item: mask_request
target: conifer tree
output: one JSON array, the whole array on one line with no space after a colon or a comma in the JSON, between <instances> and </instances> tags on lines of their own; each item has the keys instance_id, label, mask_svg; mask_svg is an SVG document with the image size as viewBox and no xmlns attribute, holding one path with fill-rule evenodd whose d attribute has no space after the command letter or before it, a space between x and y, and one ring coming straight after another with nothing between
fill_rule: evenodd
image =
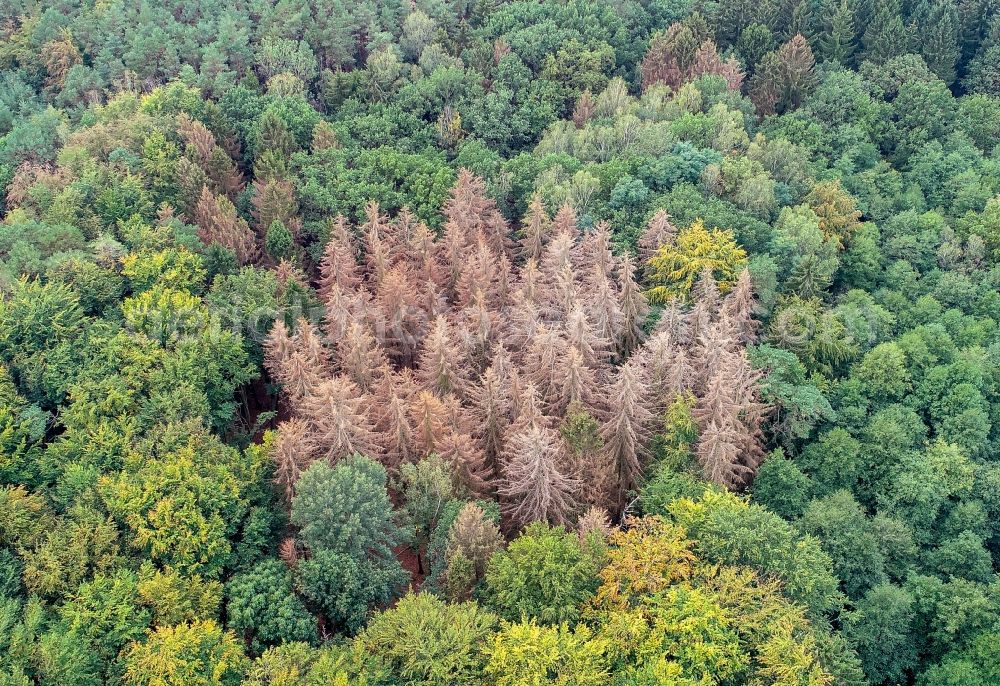
<instances>
[{"instance_id":1,"label":"conifer tree","mask_svg":"<svg viewBox=\"0 0 1000 686\"><path fill-rule=\"evenodd\" d=\"M360 277L356 257L356 251L349 236L346 221L343 216L339 216L332 222L331 231L331 236L324 249L319 268L320 275L317 292L320 298L325 300L332 286L336 285L344 291L350 291L356 288L360 282Z\"/></svg>"},{"instance_id":2,"label":"conifer tree","mask_svg":"<svg viewBox=\"0 0 1000 686\"><path fill-rule=\"evenodd\" d=\"M410 406L410 418L414 428L415 446L418 452L418 456L425 456L435 452L437 447L446 435L450 431L448 413L444 404L439 398L429 391L421 391L416 396Z\"/></svg>"},{"instance_id":3,"label":"conifer tree","mask_svg":"<svg viewBox=\"0 0 1000 686\"><path fill-rule=\"evenodd\" d=\"M473 587L485 577L487 566L493 554L503 546L503 539L497 526L487 518L482 508L474 502L464 504L450 527L445 550L446 572L445 586L449 589L449 597L454 601L467 600ZM449 575L447 570L460 567L452 563L459 557L465 560L471 569L471 575L460 580L453 574Z\"/></svg>"},{"instance_id":4,"label":"conifer tree","mask_svg":"<svg viewBox=\"0 0 1000 686\"><path fill-rule=\"evenodd\" d=\"M337 376L321 381L313 392L301 402L301 414L309 423L319 451L332 463L354 453L376 458L380 457L370 417L368 399L360 393L356 385L345 377Z\"/></svg>"},{"instance_id":5,"label":"conifer tree","mask_svg":"<svg viewBox=\"0 0 1000 686\"><path fill-rule=\"evenodd\" d=\"M257 243L256 238L246 221L239 217L233 204L224 196L215 196L203 185L200 197L194 210L194 219L198 227L198 237L206 245L218 244L232 251L239 264L245 264L252 261L257 254Z\"/></svg>"},{"instance_id":6,"label":"conifer tree","mask_svg":"<svg viewBox=\"0 0 1000 686\"><path fill-rule=\"evenodd\" d=\"M566 316L564 324L564 335L569 346L576 349L580 354L586 365L596 368L609 359L611 354L612 341L598 336L595 332L583 308L577 305Z\"/></svg>"},{"instance_id":7,"label":"conifer tree","mask_svg":"<svg viewBox=\"0 0 1000 686\"><path fill-rule=\"evenodd\" d=\"M607 458L614 467L615 478L620 497L636 486L641 475L647 455L650 422L652 415L646 405L648 394L647 380L637 362L630 360L620 367L611 387L606 401L607 415L600 432Z\"/></svg>"},{"instance_id":8,"label":"conifer tree","mask_svg":"<svg viewBox=\"0 0 1000 686\"><path fill-rule=\"evenodd\" d=\"M298 221L297 217L298 207L294 194L294 190L291 182L280 180L274 180L266 181L256 180L253 185L254 192L251 200L252 208L252 213L258 233L263 236L271 225L276 221L289 228L293 235L297 235Z\"/></svg>"},{"instance_id":9,"label":"conifer tree","mask_svg":"<svg viewBox=\"0 0 1000 686\"><path fill-rule=\"evenodd\" d=\"M279 319L273 325L266 337L263 346L265 354L264 361L265 367L272 377L278 380L282 378L287 361L294 350L294 346L292 338L285 323Z\"/></svg>"},{"instance_id":10,"label":"conifer tree","mask_svg":"<svg viewBox=\"0 0 1000 686\"><path fill-rule=\"evenodd\" d=\"M394 360L403 365L411 365L417 351L420 334L421 321L417 290L403 267L397 266L388 271L380 283L376 297L378 308L380 340L388 353Z\"/></svg>"},{"instance_id":11,"label":"conifer tree","mask_svg":"<svg viewBox=\"0 0 1000 686\"><path fill-rule=\"evenodd\" d=\"M472 424L475 429L475 435L483 452L486 466L495 475L496 466L504 447L504 435L511 418L511 404L507 380L498 360L496 358L482 375L481 382L470 390Z\"/></svg>"},{"instance_id":12,"label":"conifer tree","mask_svg":"<svg viewBox=\"0 0 1000 686\"><path fill-rule=\"evenodd\" d=\"M365 243L365 258L368 276L374 284L379 284L393 263L393 247L387 236L388 218L381 213L378 202L372 201L367 204L365 209L366 217L366 223L361 227Z\"/></svg>"},{"instance_id":13,"label":"conifer tree","mask_svg":"<svg viewBox=\"0 0 1000 686\"><path fill-rule=\"evenodd\" d=\"M391 381L383 384L388 393L388 399L380 401L382 408L376 427L387 468L396 469L402 464L415 462L419 457L415 449L416 433L410 417L408 404L402 395L396 392Z\"/></svg>"},{"instance_id":14,"label":"conifer tree","mask_svg":"<svg viewBox=\"0 0 1000 686\"><path fill-rule=\"evenodd\" d=\"M819 53L823 58L849 66L856 48L857 29L853 10L847 0L841 0L837 2L829 2L824 18L825 30L818 39Z\"/></svg>"},{"instance_id":15,"label":"conifer tree","mask_svg":"<svg viewBox=\"0 0 1000 686\"><path fill-rule=\"evenodd\" d=\"M535 521L547 521L554 524L564 524L569 521L575 507L574 496L579 486L578 480L564 473L561 464L564 458L559 435L554 429L536 425L530 425L511 435L508 441L502 481L498 490L503 499L501 505L504 514L514 526L521 527Z\"/></svg>"},{"instance_id":16,"label":"conifer tree","mask_svg":"<svg viewBox=\"0 0 1000 686\"><path fill-rule=\"evenodd\" d=\"M434 320L430 331L423 342L418 368L418 376L425 388L440 396L450 393L464 394L468 388L469 382L462 355L453 338L447 321L442 315Z\"/></svg>"},{"instance_id":17,"label":"conifer tree","mask_svg":"<svg viewBox=\"0 0 1000 686\"><path fill-rule=\"evenodd\" d=\"M589 88L583 91L577 100L572 115L572 120L578 129L582 129L591 118L595 109L595 105L593 95Z\"/></svg>"},{"instance_id":18,"label":"conifer tree","mask_svg":"<svg viewBox=\"0 0 1000 686\"><path fill-rule=\"evenodd\" d=\"M453 481L458 492L470 496L479 496L488 494L491 488L489 477L489 473L484 454L472 437L465 433L452 431L445 435L437 448L440 457L451 466Z\"/></svg>"},{"instance_id":19,"label":"conifer tree","mask_svg":"<svg viewBox=\"0 0 1000 686\"><path fill-rule=\"evenodd\" d=\"M300 475L312 462L316 448L310 429L305 421L294 417L279 424L270 455L275 465L274 478L276 484L286 499L289 503L294 493L294 487Z\"/></svg>"},{"instance_id":20,"label":"conifer tree","mask_svg":"<svg viewBox=\"0 0 1000 686\"><path fill-rule=\"evenodd\" d=\"M445 241L449 257L456 256L455 248L459 246L467 247L481 238L497 253L510 256L512 245L509 238L507 222L497 208L495 202L487 197L483 180L464 168L459 170L458 178L443 208Z\"/></svg>"},{"instance_id":21,"label":"conifer tree","mask_svg":"<svg viewBox=\"0 0 1000 686\"><path fill-rule=\"evenodd\" d=\"M721 308L721 314L728 322L735 334L736 342L743 345L753 344L756 340L756 332L759 322L753 319L753 315L756 304L754 297L752 281L749 271L745 269L738 278L733 288L725 298Z\"/></svg>"},{"instance_id":22,"label":"conifer tree","mask_svg":"<svg viewBox=\"0 0 1000 686\"><path fill-rule=\"evenodd\" d=\"M597 272L595 267L595 275L591 278L592 286L592 300L588 302L588 315L593 324L594 335L599 339L610 342L610 351L620 355L631 351L624 350L625 323L625 315L622 309L622 304L619 300L619 294L609 278Z\"/></svg>"},{"instance_id":23,"label":"conifer tree","mask_svg":"<svg viewBox=\"0 0 1000 686\"><path fill-rule=\"evenodd\" d=\"M558 367L560 360L566 356L569 346L562 332L548 328L542 325L531 339L528 348L525 352L521 365L526 380L530 382L537 391L542 401L547 405L555 401L559 390Z\"/></svg>"},{"instance_id":24,"label":"conifer tree","mask_svg":"<svg viewBox=\"0 0 1000 686\"><path fill-rule=\"evenodd\" d=\"M586 542L589 537L596 536L602 541L606 540L608 536L612 531L612 527L605 509L597 506L593 506L588 508L584 514L578 519L577 526L577 531L582 542Z\"/></svg>"},{"instance_id":25,"label":"conifer tree","mask_svg":"<svg viewBox=\"0 0 1000 686\"><path fill-rule=\"evenodd\" d=\"M618 263L618 278L620 285L619 300L621 304L621 335L617 338L619 355L623 358L633 353L640 345L645 338L645 323L649 313L649 307L645 296L635 278L635 266L630 255L626 253L620 259Z\"/></svg>"},{"instance_id":26,"label":"conifer tree","mask_svg":"<svg viewBox=\"0 0 1000 686\"><path fill-rule=\"evenodd\" d=\"M600 274L608 278L613 271L615 260L611 250L612 234L609 222L602 221L597 223L593 230L586 233L583 240L579 241L572 252L572 266L576 272L584 274Z\"/></svg>"},{"instance_id":27,"label":"conifer tree","mask_svg":"<svg viewBox=\"0 0 1000 686\"><path fill-rule=\"evenodd\" d=\"M539 195L535 194L529 204L527 213L522 221L520 249L521 258L525 260L536 260L540 259L551 229L551 221L548 216Z\"/></svg>"},{"instance_id":28,"label":"conifer tree","mask_svg":"<svg viewBox=\"0 0 1000 686\"><path fill-rule=\"evenodd\" d=\"M571 404L576 403L591 407L594 403L594 390L597 386L596 379L594 372L587 364L583 354L577 347L571 346L563 357L558 362L558 366L554 377L562 381L553 389L554 393L547 407L549 413L555 416L562 416Z\"/></svg>"},{"instance_id":29,"label":"conifer tree","mask_svg":"<svg viewBox=\"0 0 1000 686\"><path fill-rule=\"evenodd\" d=\"M572 206L567 202L560 206L552 220L552 235L557 237L562 236L568 236L570 243L576 238L579 232L577 214Z\"/></svg>"},{"instance_id":30,"label":"conifer tree","mask_svg":"<svg viewBox=\"0 0 1000 686\"><path fill-rule=\"evenodd\" d=\"M349 324L344 336L335 348L335 360L338 371L348 377L364 392L372 392L388 363L383 349L379 347L367 326L359 321L354 321Z\"/></svg>"}]
</instances>

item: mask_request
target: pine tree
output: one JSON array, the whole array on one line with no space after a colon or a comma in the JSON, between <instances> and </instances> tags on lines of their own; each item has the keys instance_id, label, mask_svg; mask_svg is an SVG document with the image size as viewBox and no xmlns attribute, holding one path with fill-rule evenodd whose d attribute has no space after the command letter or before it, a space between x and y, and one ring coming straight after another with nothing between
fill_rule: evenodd
<instances>
[{"instance_id":1,"label":"pine tree","mask_svg":"<svg viewBox=\"0 0 1000 686\"><path fill-rule=\"evenodd\" d=\"M458 178L449 198L446 202L442 211L445 218L444 231L447 254L446 262L451 262L453 267L460 266L454 262L458 255L458 247L469 247L481 238L497 253L511 256L511 246L507 223L497 208L495 202L487 197L483 180L462 167L459 171Z\"/></svg>"},{"instance_id":2,"label":"pine tree","mask_svg":"<svg viewBox=\"0 0 1000 686\"><path fill-rule=\"evenodd\" d=\"M348 377L364 392L372 392L388 364L384 351L379 347L367 326L357 320L349 324L344 336L335 349L335 361L338 371Z\"/></svg>"},{"instance_id":3,"label":"pine tree","mask_svg":"<svg viewBox=\"0 0 1000 686\"><path fill-rule=\"evenodd\" d=\"M591 536L596 536L602 541L606 540L612 531L612 527L606 510L600 507L592 506L578 519L576 528L582 542L586 542Z\"/></svg>"},{"instance_id":4,"label":"pine tree","mask_svg":"<svg viewBox=\"0 0 1000 686\"><path fill-rule=\"evenodd\" d=\"M562 205L557 211L552 221L552 235L558 237L567 236L571 245L578 235L579 231L577 213L568 202ZM568 248L566 254L568 262Z\"/></svg>"},{"instance_id":5,"label":"pine tree","mask_svg":"<svg viewBox=\"0 0 1000 686\"><path fill-rule=\"evenodd\" d=\"M558 362L558 367L554 376L557 380L562 379L555 388L547 409L552 416L562 416L571 404L576 403L591 407L594 403L594 390L597 386L595 374L587 364L583 355L578 348L571 346L568 351Z\"/></svg>"},{"instance_id":6,"label":"pine tree","mask_svg":"<svg viewBox=\"0 0 1000 686\"><path fill-rule=\"evenodd\" d=\"M396 469L403 464L416 462L419 458L415 447L416 435L409 413L409 408L404 396L396 392L392 380L382 385L387 388L388 400L383 400L380 404L383 409L376 426L387 468Z\"/></svg>"},{"instance_id":7,"label":"pine tree","mask_svg":"<svg viewBox=\"0 0 1000 686\"><path fill-rule=\"evenodd\" d=\"M433 282L440 288L444 288L446 284L446 272L441 266L437 256L438 245L435 240L435 234L422 221L416 228L410 238L404 256L408 261L415 279L419 282Z\"/></svg>"},{"instance_id":8,"label":"pine tree","mask_svg":"<svg viewBox=\"0 0 1000 686\"><path fill-rule=\"evenodd\" d=\"M361 302L356 292L342 287L335 282L331 282L328 286L324 295L324 330L327 338L334 347L338 346L346 335L348 327L353 321L363 318L365 314L360 307Z\"/></svg>"},{"instance_id":9,"label":"pine tree","mask_svg":"<svg viewBox=\"0 0 1000 686\"><path fill-rule=\"evenodd\" d=\"M677 229L670 221L669 213L661 209L656 211L649 221L645 230L637 242L640 263L645 264L654 256L662 245L672 245L677 235Z\"/></svg>"},{"instance_id":10,"label":"pine tree","mask_svg":"<svg viewBox=\"0 0 1000 686\"><path fill-rule=\"evenodd\" d=\"M801 34L797 34L778 50L778 58L781 68L780 72L782 81L782 105L784 109L798 109L805 95L809 93L816 83L817 78L814 72L815 60L808 42Z\"/></svg>"},{"instance_id":11,"label":"pine tree","mask_svg":"<svg viewBox=\"0 0 1000 686\"><path fill-rule=\"evenodd\" d=\"M415 446L418 451L418 455L425 456L435 452L437 447L450 430L450 423L447 410L443 402L432 393L425 391L420 391L411 404L409 409L411 421L414 428Z\"/></svg>"},{"instance_id":12,"label":"pine tree","mask_svg":"<svg viewBox=\"0 0 1000 686\"><path fill-rule=\"evenodd\" d=\"M950 87L956 81L956 68L960 55L959 35L960 27L958 11L954 2L950 0L923 0L915 5L910 18L920 29L920 51L928 67Z\"/></svg>"},{"instance_id":13,"label":"pine tree","mask_svg":"<svg viewBox=\"0 0 1000 686\"><path fill-rule=\"evenodd\" d=\"M749 345L756 341L756 334L759 323L753 319L754 310L756 306L751 276L748 270L744 270L740 275L731 291L726 297L722 305L721 313L728 321L736 335L736 341L742 345Z\"/></svg>"},{"instance_id":14,"label":"pine tree","mask_svg":"<svg viewBox=\"0 0 1000 686\"><path fill-rule=\"evenodd\" d=\"M864 49L863 59L870 60L878 64L884 63L893 58L906 54L910 52L912 40L911 34L903 22L899 0L886 0L877 4L877 9L871 21L867 26L862 38Z\"/></svg>"},{"instance_id":15,"label":"pine tree","mask_svg":"<svg viewBox=\"0 0 1000 686\"><path fill-rule=\"evenodd\" d=\"M460 315L461 319L459 323L462 346L466 351L466 356L473 370L477 372L482 371L488 359L498 332L498 315L486 306L485 298L479 290L470 306L461 311Z\"/></svg>"},{"instance_id":16,"label":"pine tree","mask_svg":"<svg viewBox=\"0 0 1000 686\"><path fill-rule=\"evenodd\" d=\"M317 327L302 316L296 321L296 330L294 338L295 349L302 352L308 362L318 374L324 375L329 372L331 365L331 356L323 341L320 333Z\"/></svg>"},{"instance_id":17,"label":"pine tree","mask_svg":"<svg viewBox=\"0 0 1000 686\"><path fill-rule=\"evenodd\" d=\"M307 323L299 327L307 332L304 339L300 331L293 336L288 333L287 327L280 320L275 323L264 344L265 356L265 365L274 380L282 385L282 390L293 403L298 403L318 385L322 378L323 364L323 349L316 349L316 337L311 335L311 326Z\"/></svg>"},{"instance_id":18,"label":"pine tree","mask_svg":"<svg viewBox=\"0 0 1000 686\"><path fill-rule=\"evenodd\" d=\"M546 427L534 425L512 434L508 441L502 481L498 491L502 498L501 507L508 520L516 526L524 526L534 521L546 521L556 524L564 524L570 521L575 506L574 495L580 485L577 481L563 472L561 466L563 456L560 437L556 431Z\"/></svg>"},{"instance_id":19,"label":"pine tree","mask_svg":"<svg viewBox=\"0 0 1000 686\"><path fill-rule=\"evenodd\" d=\"M666 31L653 37L648 50L641 64L642 85L643 91L657 84L664 84L675 90L683 83L689 67L700 44L690 28L681 22L675 22L668 27Z\"/></svg>"},{"instance_id":20,"label":"pine tree","mask_svg":"<svg viewBox=\"0 0 1000 686\"><path fill-rule=\"evenodd\" d=\"M698 405L693 413L699 425L699 437L697 447L697 454L705 479L730 488L740 485L748 477L750 470L740 462L740 428L735 420L738 409L728 386L729 380L723 369L715 371L708 382L704 397L700 398Z\"/></svg>"},{"instance_id":21,"label":"pine tree","mask_svg":"<svg viewBox=\"0 0 1000 686\"><path fill-rule=\"evenodd\" d=\"M322 120L314 126L311 141L311 148L312 152L317 152L330 149L339 149L341 145L331 124Z\"/></svg>"},{"instance_id":22,"label":"pine tree","mask_svg":"<svg viewBox=\"0 0 1000 686\"><path fill-rule=\"evenodd\" d=\"M366 223L361 227L365 242L365 259L369 277L374 284L378 285L392 265L393 259L393 246L387 239L388 218L381 212L377 202L371 201L365 207Z\"/></svg>"},{"instance_id":23,"label":"pine tree","mask_svg":"<svg viewBox=\"0 0 1000 686\"><path fill-rule=\"evenodd\" d=\"M490 489L490 475L485 456L474 440L468 434L452 431L443 438L437 448L440 457L451 466L453 481L458 492L468 496L477 496L486 495Z\"/></svg>"},{"instance_id":24,"label":"pine tree","mask_svg":"<svg viewBox=\"0 0 1000 686\"><path fill-rule=\"evenodd\" d=\"M379 319L377 328L382 344L390 356L397 362L404 365L411 365L416 353L420 336L421 316L421 309L417 300L419 294L410 280L406 269L401 266L396 266L388 271L380 283L377 293L378 315Z\"/></svg>"},{"instance_id":25,"label":"pine tree","mask_svg":"<svg viewBox=\"0 0 1000 686\"><path fill-rule=\"evenodd\" d=\"M502 292L507 289L500 283L501 277L498 268L502 259L483 241L479 241L477 245L470 251L460 271L460 275L455 287L455 305L460 308L469 306L477 292L483 294L491 307L498 308L503 304Z\"/></svg>"},{"instance_id":26,"label":"pine tree","mask_svg":"<svg viewBox=\"0 0 1000 686\"><path fill-rule=\"evenodd\" d=\"M775 113L782 96L782 67L777 51L773 51L764 55L757 67L748 85L748 97L753 103L759 115L763 116Z\"/></svg>"},{"instance_id":27,"label":"pine tree","mask_svg":"<svg viewBox=\"0 0 1000 686\"><path fill-rule=\"evenodd\" d=\"M281 370L281 376L277 378L281 382L283 391L295 406L313 392L320 384L322 377L304 352L295 349L290 356Z\"/></svg>"},{"instance_id":28,"label":"pine tree","mask_svg":"<svg viewBox=\"0 0 1000 686\"><path fill-rule=\"evenodd\" d=\"M760 425L765 407L759 400L757 382L760 374L751 368L744 351L723 354L709 374L704 391L692 413L699 426L697 454L706 478L716 483L732 488L742 486L749 482L759 465L762 456Z\"/></svg>"},{"instance_id":29,"label":"pine tree","mask_svg":"<svg viewBox=\"0 0 1000 686\"><path fill-rule=\"evenodd\" d=\"M579 305L575 305L568 313L564 322L564 331L566 342L579 352L585 364L594 368L598 368L610 358L611 353L612 341L598 337L588 319L586 312Z\"/></svg>"},{"instance_id":30,"label":"pine tree","mask_svg":"<svg viewBox=\"0 0 1000 686\"><path fill-rule=\"evenodd\" d=\"M576 272L584 274L598 273L606 277L612 273L615 261L611 248L612 236L610 225L605 220L596 224L593 230L586 233L583 240L578 243L571 253L573 267Z\"/></svg>"},{"instance_id":31,"label":"pine tree","mask_svg":"<svg viewBox=\"0 0 1000 686\"><path fill-rule=\"evenodd\" d=\"M271 225L276 221L287 227L296 235L299 223L297 218L298 206L292 185L289 181L276 180L264 181L258 180L253 183L254 192L251 199L252 213L259 235L263 236Z\"/></svg>"},{"instance_id":32,"label":"pine tree","mask_svg":"<svg viewBox=\"0 0 1000 686\"><path fill-rule=\"evenodd\" d=\"M374 432L369 416L369 399L360 393L355 384L345 377L337 376L321 382L301 404L302 416L308 421L319 451L332 463L355 453L375 458L380 457Z\"/></svg>"},{"instance_id":33,"label":"pine tree","mask_svg":"<svg viewBox=\"0 0 1000 686\"><path fill-rule=\"evenodd\" d=\"M272 109L268 109L263 113L257 124L256 148L258 156L265 151L272 151L286 159L298 150L298 146L285 121Z\"/></svg>"},{"instance_id":34,"label":"pine tree","mask_svg":"<svg viewBox=\"0 0 1000 686\"><path fill-rule=\"evenodd\" d=\"M594 333L597 338L610 342L612 350L620 356L631 351L624 349L623 337L625 336L625 316L619 298L619 294L615 289L610 280L595 268L595 275L591 278L593 299L588 303L588 315L593 324Z\"/></svg>"},{"instance_id":35,"label":"pine tree","mask_svg":"<svg viewBox=\"0 0 1000 686\"><path fill-rule=\"evenodd\" d=\"M468 600L473 587L485 577L486 569L492 555L503 546L503 539L497 526L487 518L485 512L474 501L465 504L456 517L449 530L445 551L446 569L452 569L451 561L460 556L468 561L472 574L460 585L446 573L445 585L449 590L450 599L454 602Z\"/></svg>"},{"instance_id":36,"label":"pine tree","mask_svg":"<svg viewBox=\"0 0 1000 686\"><path fill-rule=\"evenodd\" d=\"M561 380L557 378L559 362L566 356L569 346L561 331L547 328L543 325L531 339L521 363L521 368L526 378L537 391L542 401L546 406L555 402Z\"/></svg>"},{"instance_id":37,"label":"pine tree","mask_svg":"<svg viewBox=\"0 0 1000 686\"><path fill-rule=\"evenodd\" d=\"M593 115L595 107L593 96L589 88L582 92L575 105L572 115L572 119L577 129L582 129Z\"/></svg>"},{"instance_id":38,"label":"pine tree","mask_svg":"<svg viewBox=\"0 0 1000 686\"><path fill-rule=\"evenodd\" d=\"M263 345L264 353L264 365L272 378L280 381L285 367L289 358L294 350L294 346L292 338L285 323L279 319L273 325L266 337Z\"/></svg>"},{"instance_id":39,"label":"pine tree","mask_svg":"<svg viewBox=\"0 0 1000 686\"><path fill-rule=\"evenodd\" d=\"M718 75L723 77L729 89L738 92L742 85L745 75L738 61L734 58L730 58L723 62L718 53L716 44L711 40L705 40L695 54L685 80L692 80L703 75Z\"/></svg>"}]
</instances>

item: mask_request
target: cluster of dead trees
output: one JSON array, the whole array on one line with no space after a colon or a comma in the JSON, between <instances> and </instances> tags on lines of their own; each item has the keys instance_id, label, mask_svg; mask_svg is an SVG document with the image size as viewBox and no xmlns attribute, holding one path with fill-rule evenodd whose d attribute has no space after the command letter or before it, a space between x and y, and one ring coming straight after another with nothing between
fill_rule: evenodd
<instances>
[{"instance_id":1,"label":"cluster of dead trees","mask_svg":"<svg viewBox=\"0 0 1000 686\"><path fill-rule=\"evenodd\" d=\"M538 199L533 202L516 237L475 176L463 170L444 210L447 219L440 237L405 211L390 220L372 203L365 224L355 230L342 219L334 220L320 269L318 291L326 307L323 322L276 323L266 343L266 369L280 385L291 418L281 423L273 450L279 484L291 497L299 473L316 459L337 460L356 452L382 461L390 471L434 453L451 463L457 488L470 496L497 497L511 527L533 521L572 522L592 505L619 512L650 459L650 438L663 427L664 411L680 393L696 398L692 413L701 431L696 450L705 478L733 487L746 483L760 460L760 426L763 410L744 347L754 336L752 285L746 272L724 298L707 272L698 284L690 307L675 302L663 310L652 333L645 333L649 310L630 255L614 256L607 224L582 232L568 205L550 217ZM653 219L640 247L646 252L675 234L663 212Z\"/></svg>"}]
</instances>

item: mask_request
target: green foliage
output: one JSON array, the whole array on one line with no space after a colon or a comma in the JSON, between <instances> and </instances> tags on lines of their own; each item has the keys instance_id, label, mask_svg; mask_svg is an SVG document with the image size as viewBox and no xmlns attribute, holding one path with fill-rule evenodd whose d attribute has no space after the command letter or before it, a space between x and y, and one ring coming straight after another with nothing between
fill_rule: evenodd
<instances>
[{"instance_id":1,"label":"green foliage","mask_svg":"<svg viewBox=\"0 0 1000 686\"><path fill-rule=\"evenodd\" d=\"M392 548L399 539L399 532L392 519L392 509L386 489L386 473L381 465L365 457L355 455L346 458L333 467L322 461L315 462L302 475L296 485L296 494L292 502L291 521L301 529L302 540L312 549L341 552L355 559L362 559L368 556L387 559L392 557Z\"/></svg>"},{"instance_id":2,"label":"green foliage","mask_svg":"<svg viewBox=\"0 0 1000 686\"><path fill-rule=\"evenodd\" d=\"M299 599L294 595L292 575L285 564L277 560L267 560L246 571L234 576L227 588L227 611L230 627L234 630L250 636L251 647L255 653L261 653L268 645L300 641L314 643L317 639L316 622Z\"/></svg>"},{"instance_id":3,"label":"green foliage","mask_svg":"<svg viewBox=\"0 0 1000 686\"><path fill-rule=\"evenodd\" d=\"M575 533L536 522L531 525L503 551L496 553L491 560L487 570L484 594L488 605L504 618L514 622L526 617L552 625L575 621L579 615L579 608L596 590L596 575L602 564L603 551L581 541Z\"/></svg>"},{"instance_id":4,"label":"green foliage","mask_svg":"<svg viewBox=\"0 0 1000 686\"><path fill-rule=\"evenodd\" d=\"M443 686L447 684L474 684L480 682L486 657L483 652L496 624L496 618L473 603L448 604L427 593L411 594L402 597L394 608L376 615L358 639L359 644L374 657L379 669L407 683L419 683Z\"/></svg>"},{"instance_id":5,"label":"green foliage","mask_svg":"<svg viewBox=\"0 0 1000 686\"><path fill-rule=\"evenodd\" d=\"M252 483L259 477L262 465L244 462L239 452L223 444L196 422L180 426L167 426L158 431L146 450L129 456L124 470L117 475L101 478L99 492L109 510L130 532L129 543L157 562L172 566L183 572L217 576L231 562L232 546L229 537L238 530L246 508L245 497Z\"/></svg>"},{"instance_id":6,"label":"green foliage","mask_svg":"<svg viewBox=\"0 0 1000 686\"><path fill-rule=\"evenodd\" d=\"M211 620L158 628L150 633L146 641L130 645L123 654L123 683L133 686L152 686L161 684L165 686L232 686L238 685L248 664L233 634L224 631Z\"/></svg>"},{"instance_id":7,"label":"green foliage","mask_svg":"<svg viewBox=\"0 0 1000 686\"><path fill-rule=\"evenodd\" d=\"M610 648L605 642L594 638L588 628L582 625L572 630L565 624L555 627L540 625L533 620L527 623L509 624L492 638L485 650L488 660L484 670L498 685L507 686L526 683L541 684L572 684L580 686L607 684L606 654Z\"/></svg>"},{"instance_id":8,"label":"green foliage","mask_svg":"<svg viewBox=\"0 0 1000 686\"><path fill-rule=\"evenodd\" d=\"M892 684L985 686L997 682L1000 451L1000 195L1000 15L995 3L950 1L774 3L611 0L484 3L321 2L144 4L23 2L0 8L0 457L0 683L21 686L151 684L326 684L453 683ZM498 427L517 426L525 383L543 381L549 369L515 370L539 323L584 350L591 388L559 418L539 393L558 468L578 486L565 516L593 528L602 513L662 515L667 522L625 520L609 539L536 524L502 548L502 438L483 435L477 388L459 388L420 422L407 410L389 418L386 395L418 396L409 368L423 350L421 308L436 312L443 301L463 311L450 332L462 370L476 386L497 345ZM624 354L607 343L636 311L591 310L604 277L617 279L623 250L640 262L640 286L657 305L679 304L644 331L669 332L678 377L645 398L655 420L640 427L643 461L634 504L607 482L608 408L601 388ZM319 460L311 434L323 411L296 427L314 374L365 377L350 432L397 426L406 454L442 453L419 461ZM745 500L699 481L698 455L729 399L698 391L721 369L723 390L745 393L755 449L739 456L756 470ZM478 243L506 249L536 193L550 213L568 204L582 239L567 255L585 286L561 293L559 238L545 234L537 284L525 282L522 252L485 264ZM264 341L278 319L294 330L300 316L334 331L337 315L370 330L378 344L297 349L298 397L269 361L282 350ZM472 169L511 226L511 236L493 234L479 197L463 211L451 192L460 168ZM327 302L325 247L342 242L336 270L365 265L364 285L339 302ZM416 550L424 588L455 601L478 597L495 613L420 593L388 609L410 578L401 565ZM453 467L476 463L486 442L481 499L465 510L466 481ZM724 295L747 266L754 287L738 308L716 302L706 269ZM549 326L554 314L580 306L585 320L575 332ZM390 220L356 232L373 200ZM284 452L258 435L278 419ZM598 245L597 222L608 222L614 258ZM270 483L276 476L294 495L286 512ZM446 239L429 252L421 222ZM372 460L392 451L368 440Z\"/></svg>"}]
</instances>

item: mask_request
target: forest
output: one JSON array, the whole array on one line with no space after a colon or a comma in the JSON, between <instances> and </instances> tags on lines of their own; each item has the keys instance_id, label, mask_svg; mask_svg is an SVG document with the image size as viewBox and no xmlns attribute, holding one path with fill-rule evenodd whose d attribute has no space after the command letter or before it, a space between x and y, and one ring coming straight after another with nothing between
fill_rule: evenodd
<instances>
[{"instance_id":1,"label":"forest","mask_svg":"<svg viewBox=\"0 0 1000 686\"><path fill-rule=\"evenodd\" d=\"M1000 686L1000 2L982 0L4 0L0 8L0 686Z\"/></svg>"}]
</instances>

